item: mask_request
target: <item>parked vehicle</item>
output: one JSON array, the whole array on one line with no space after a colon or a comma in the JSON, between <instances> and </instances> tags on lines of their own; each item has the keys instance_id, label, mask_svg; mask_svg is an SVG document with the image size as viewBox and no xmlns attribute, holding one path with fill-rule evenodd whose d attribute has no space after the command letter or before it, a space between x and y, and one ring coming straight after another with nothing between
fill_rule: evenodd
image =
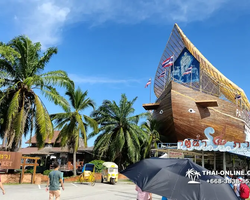
<instances>
[{"instance_id":1,"label":"parked vehicle","mask_svg":"<svg viewBox=\"0 0 250 200\"><path fill-rule=\"evenodd\" d=\"M81 183L86 182L90 182L91 186L94 186L96 181L95 178L95 165L90 163L86 163L88 164L85 164L82 170L82 174L79 177L79 182Z\"/></svg>"},{"instance_id":2,"label":"parked vehicle","mask_svg":"<svg viewBox=\"0 0 250 200\"><path fill-rule=\"evenodd\" d=\"M111 182L109 183L114 184L118 182L118 165L117 165L113 162L105 162L103 163L104 169L102 171L101 181L102 183L105 182Z\"/></svg>"}]
</instances>

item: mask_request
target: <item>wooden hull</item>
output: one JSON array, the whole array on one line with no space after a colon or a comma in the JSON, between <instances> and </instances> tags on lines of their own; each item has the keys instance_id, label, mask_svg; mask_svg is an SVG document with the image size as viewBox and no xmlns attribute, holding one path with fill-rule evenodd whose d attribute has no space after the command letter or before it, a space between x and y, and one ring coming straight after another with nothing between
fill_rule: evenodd
<instances>
[{"instance_id":1,"label":"wooden hull","mask_svg":"<svg viewBox=\"0 0 250 200\"><path fill-rule=\"evenodd\" d=\"M183 140L187 138L196 139L198 134L201 139L207 139L203 131L208 127L212 127L215 131L212 137L220 136L227 141L246 142L245 123L243 119L236 117L236 105L211 95L199 92L175 82L170 82L168 86L157 101L160 105L153 113L154 118L160 121L162 125L160 133L168 138L163 142L176 142L179 140ZM196 101L205 101L207 100L216 100L218 104L218 107L206 107L198 105Z\"/></svg>"}]
</instances>

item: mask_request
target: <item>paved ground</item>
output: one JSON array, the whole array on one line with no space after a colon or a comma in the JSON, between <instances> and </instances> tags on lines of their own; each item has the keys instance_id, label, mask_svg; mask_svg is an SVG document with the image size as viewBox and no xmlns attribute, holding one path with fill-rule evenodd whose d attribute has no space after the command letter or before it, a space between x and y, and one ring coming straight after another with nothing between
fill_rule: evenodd
<instances>
[{"instance_id":1,"label":"paved ground","mask_svg":"<svg viewBox=\"0 0 250 200\"><path fill-rule=\"evenodd\" d=\"M61 200L119 200L135 200L136 196L135 185L130 183L119 183L115 185L106 184L98 183L97 182L95 186L91 186L86 184L80 184L76 183L72 184L67 182L65 185L65 190L61 192ZM4 196L0 194L0 199L3 200L44 200L48 199L48 192L45 191L45 185L41 185L41 189L36 185L23 184L21 185L4 185L6 192ZM159 196L153 194L153 200L162 200Z\"/></svg>"}]
</instances>

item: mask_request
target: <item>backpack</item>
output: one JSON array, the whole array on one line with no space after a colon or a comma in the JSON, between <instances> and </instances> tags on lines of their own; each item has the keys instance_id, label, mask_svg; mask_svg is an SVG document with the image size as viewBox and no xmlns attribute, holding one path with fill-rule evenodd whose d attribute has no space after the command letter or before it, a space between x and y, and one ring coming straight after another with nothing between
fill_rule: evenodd
<instances>
[{"instance_id":1,"label":"backpack","mask_svg":"<svg viewBox=\"0 0 250 200\"><path fill-rule=\"evenodd\" d=\"M249 188L245 183L241 183L240 186L240 197L244 199L250 198L249 197Z\"/></svg>"}]
</instances>

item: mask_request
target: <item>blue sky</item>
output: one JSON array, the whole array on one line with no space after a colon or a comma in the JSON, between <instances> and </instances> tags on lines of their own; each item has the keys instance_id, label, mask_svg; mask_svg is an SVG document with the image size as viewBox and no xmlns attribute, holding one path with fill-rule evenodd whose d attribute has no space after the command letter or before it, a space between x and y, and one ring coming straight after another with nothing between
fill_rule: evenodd
<instances>
[{"instance_id":1,"label":"blue sky","mask_svg":"<svg viewBox=\"0 0 250 200\"><path fill-rule=\"evenodd\" d=\"M45 70L65 70L69 75L82 90L88 90L89 97L95 101L99 107L104 99L119 101L122 93L125 93L130 101L137 96L138 98L135 104L136 113L145 112L141 104L149 102L149 88L143 88L150 77L154 78L159 61L174 24L177 23L191 41L216 68L245 91L246 95L250 96L249 80L250 66L248 60L250 56L250 26L249 22L250 18L250 1L246 0L235 1L231 0L212 0L208 1L200 0L150 0L98 0L67 0L63 1L55 0L1 0L0 5L1 9L0 18L0 41L7 42L17 35L24 34L30 37L34 42L39 41L43 44L43 50L51 46L58 46L58 54L53 57ZM62 112L60 108L43 98L50 113ZM152 84L152 101L156 100ZM93 145L94 138L88 141L89 146ZM92 110L87 110L85 114L89 114ZM64 94L64 90L60 89L61 94Z\"/></svg>"}]
</instances>

